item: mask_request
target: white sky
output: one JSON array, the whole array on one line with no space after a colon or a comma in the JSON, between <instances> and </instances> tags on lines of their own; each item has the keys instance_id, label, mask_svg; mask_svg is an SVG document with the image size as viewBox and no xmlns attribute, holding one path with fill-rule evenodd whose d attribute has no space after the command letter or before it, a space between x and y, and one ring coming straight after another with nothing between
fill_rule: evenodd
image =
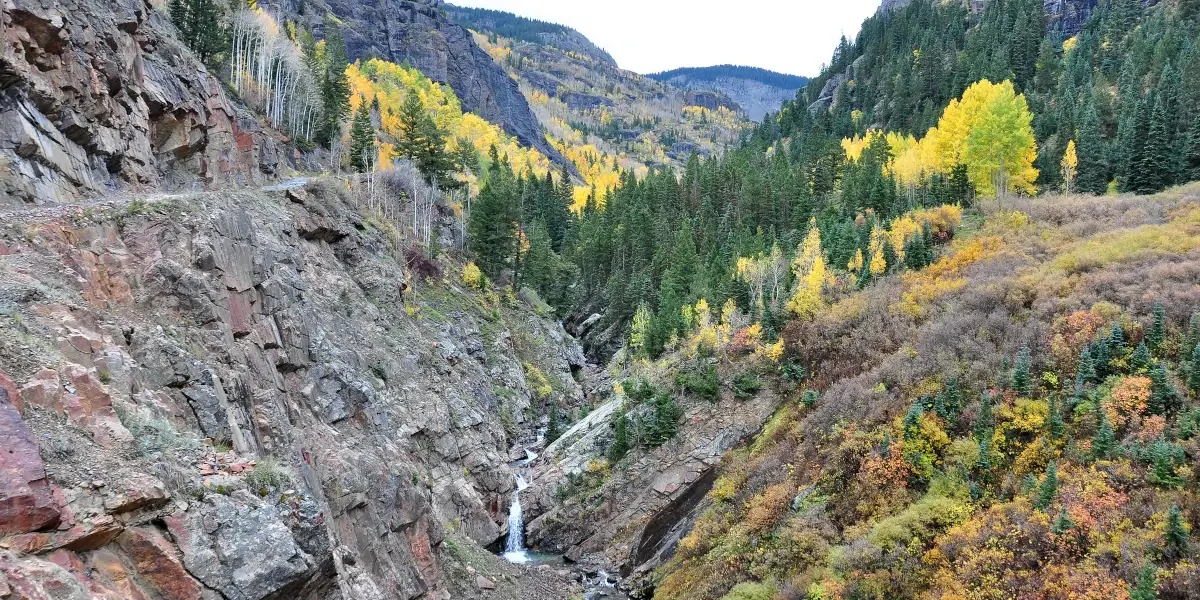
<instances>
[{"instance_id":1,"label":"white sky","mask_svg":"<svg viewBox=\"0 0 1200 600\"><path fill-rule=\"evenodd\" d=\"M829 60L842 33L853 41L863 20L875 12L882 0L490 0L447 0L452 4L501 10L574 28L611 54L622 68L645 74L682 67L698 67L729 63L755 66L781 72L807 76L817 75L821 65Z\"/></svg>"}]
</instances>

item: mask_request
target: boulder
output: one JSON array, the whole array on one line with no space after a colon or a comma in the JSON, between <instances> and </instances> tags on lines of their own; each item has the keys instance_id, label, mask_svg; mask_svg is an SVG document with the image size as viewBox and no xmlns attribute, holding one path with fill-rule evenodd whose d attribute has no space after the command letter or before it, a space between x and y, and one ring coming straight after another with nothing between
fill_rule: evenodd
<instances>
[{"instance_id":1,"label":"boulder","mask_svg":"<svg viewBox=\"0 0 1200 600\"><path fill-rule=\"evenodd\" d=\"M61 516L60 509L55 500L34 436L9 398L7 389L0 387L0 440L5 440L0 452L0 536L30 532L57 525Z\"/></svg>"}]
</instances>

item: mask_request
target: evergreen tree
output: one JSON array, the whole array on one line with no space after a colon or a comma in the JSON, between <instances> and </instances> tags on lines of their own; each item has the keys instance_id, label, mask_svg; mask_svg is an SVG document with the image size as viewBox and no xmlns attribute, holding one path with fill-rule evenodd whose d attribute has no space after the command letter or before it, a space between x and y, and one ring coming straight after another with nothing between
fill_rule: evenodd
<instances>
[{"instance_id":1,"label":"evergreen tree","mask_svg":"<svg viewBox=\"0 0 1200 600\"><path fill-rule=\"evenodd\" d=\"M1188 329L1185 335L1184 342L1184 349L1193 348L1200 343L1200 310L1192 313Z\"/></svg>"},{"instance_id":2,"label":"evergreen tree","mask_svg":"<svg viewBox=\"0 0 1200 600\"><path fill-rule=\"evenodd\" d=\"M1161 349L1166 340L1167 333L1165 308L1160 302L1156 302L1153 311L1153 318L1151 327L1147 334L1147 340L1151 348L1157 351Z\"/></svg>"},{"instance_id":3,"label":"evergreen tree","mask_svg":"<svg viewBox=\"0 0 1200 600\"><path fill-rule=\"evenodd\" d=\"M229 31L224 22L225 17L224 4L218 0L169 0L168 9L171 20L178 32L180 40L205 64L211 64L214 59L228 48L229 40Z\"/></svg>"},{"instance_id":4,"label":"evergreen tree","mask_svg":"<svg viewBox=\"0 0 1200 600\"><path fill-rule=\"evenodd\" d=\"M552 400L549 404L547 412L547 427L545 435L546 443L549 444L560 438L563 432L560 412L556 402Z\"/></svg>"},{"instance_id":5,"label":"evergreen tree","mask_svg":"<svg viewBox=\"0 0 1200 600\"><path fill-rule=\"evenodd\" d=\"M1189 388L1196 394L1200 394L1200 344L1197 344L1191 354L1191 358L1187 383Z\"/></svg>"},{"instance_id":6,"label":"evergreen tree","mask_svg":"<svg viewBox=\"0 0 1200 600\"><path fill-rule=\"evenodd\" d=\"M331 148L333 143L341 133L342 123L349 111L350 86L346 71L349 64L345 42L341 34L340 26L331 16L327 16L324 24L326 47L322 69L318 77L322 106L323 119L316 136L318 142L326 148Z\"/></svg>"},{"instance_id":7,"label":"evergreen tree","mask_svg":"<svg viewBox=\"0 0 1200 600\"><path fill-rule=\"evenodd\" d=\"M1189 556L1191 551L1188 531L1183 518L1182 512L1178 505L1172 505L1168 513L1164 539L1163 556L1168 561L1173 563Z\"/></svg>"},{"instance_id":8,"label":"evergreen tree","mask_svg":"<svg viewBox=\"0 0 1200 600\"><path fill-rule=\"evenodd\" d=\"M479 267L492 279L499 280L503 271L513 265L516 249L516 238L519 213L520 191L506 158L501 160L494 146L490 150L490 168L478 198L472 204L468 227L471 250Z\"/></svg>"},{"instance_id":9,"label":"evergreen tree","mask_svg":"<svg viewBox=\"0 0 1200 600\"><path fill-rule=\"evenodd\" d=\"M1058 535L1063 535L1070 531L1075 525L1075 524L1070 518L1065 506L1062 506L1051 526L1051 531Z\"/></svg>"},{"instance_id":10,"label":"evergreen tree","mask_svg":"<svg viewBox=\"0 0 1200 600\"><path fill-rule=\"evenodd\" d=\"M981 408L975 424L974 430L975 436L981 440L990 439L992 431L994 427L993 406L993 398L991 393L984 391L981 396Z\"/></svg>"},{"instance_id":11,"label":"evergreen tree","mask_svg":"<svg viewBox=\"0 0 1200 600\"><path fill-rule=\"evenodd\" d=\"M1115 433L1111 424L1106 417L1103 411L1099 411L1100 423L1097 432L1092 441L1092 449L1093 455L1097 458L1107 458L1111 456L1116 444L1116 438Z\"/></svg>"},{"instance_id":12,"label":"evergreen tree","mask_svg":"<svg viewBox=\"0 0 1200 600\"><path fill-rule=\"evenodd\" d=\"M630 450L629 433L629 419L623 412L614 420L613 427L613 439L608 448L607 453L607 458L610 464L615 464L625 457Z\"/></svg>"},{"instance_id":13,"label":"evergreen tree","mask_svg":"<svg viewBox=\"0 0 1200 600\"><path fill-rule=\"evenodd\" d=\"M1140 342L1136 348L1130 360L1130 367L1133 373L1146 373L1150 368L1153 360L1149 350L1145 342Z\"/></svg>"},{"instance_id":14,"label":"evergreen tree","mask_svg":"<svg viewBox=\"0 0 1200 600\"><path fill-rule=\"evenodd\" d=\"M1079 192L1101 195L1106 194L1109 180L1106 148L1102 138L1099 119L1090 88L1082 106L1082 118L1079 125L1077 154L1078 164L1075 187Z\"/></svg>"},{"instance_id":15,"label":"evergreen tree","mask_svg":"<svg viewBox=\"0 0 1200 600\"><path fill-rule=\"evenodd\" d=\"M430 113L426 110L417 93L410 91L407 95L399 113L396 140L396 149L399 155L411 160L430 181L436 181L441 188L455 187L456 183L450 174L462 168L446 148L446 133L437 126Z\"/></svg>"},{"instance_id":16,"label":"evergreen tree","mask_svg":"<svg viewBox=\"0 0 1200 600\"><path fill-rule=\"evenodd\" d=\"M1158 600L1155 577L1156 570L1155 566L1151 564L1147 564L1139 573L1136 581L1134 585L1130 586L1129 593L1130 600Z\"/></svg>"},{"instance_id":17,"label":"evergreen tree","mask_svg":"<svg viewBox=\"0 0 1200 600\"><path fill-rule=\"evenodd\" d=\"M1038 488L1037 495L1034 504L1035 508L1044 512L1057 500L1058 494L1057 470L1055 462L1051 461L1048 466L1044 477Z\"/></svg>"},{"instance_id":18,"label":"evergreen tree","mask_svg":"<svg viewBox=\"0 0 1200 600\"><path fill-rule=\"evenodd\" d=\"M1175 171L1171 145L1172 136L1168 110L1163 99L1160 95L1156 100L1152 109L1145 144L1139 156L1140 160L1136 169L1138 175L1135 179L1133 191L1142 194L1148 194L1160 191L1173 183L1172 173Z\"/></svg>"},{"instance_id":19,"label":"evergreen tree","mask_svg":"<svg viewBox=\"0 0 1200 600\"><path fill-rule=\"evenodd\" d=\"M365 172L371 169L376 159L376 133L367 102L363 99L353 118L350 133L349 160L351 167L358 172Z\"/></svg>"},{"instance_id":20,"label":"evergreen tree","mask_svg":"<svg viewBox=\"0 0 1200 600\"><path fill-rule=\"evenodd\" d=\"M1078 379L1080 383L1087 383L1097 381L1097 374L1095 364L1089 349L1084 349L1081 353L1078 361L1076 370Z\"/></svg>"},{"instance_id":21,"label":"evergreen tree","mask_svg":"<svg viewBox=\"0 0 1200 600\"><path fill-rule=\"evenodd\" d=\"M1181 407L1181 400L1178 393L1171 384L1166 371L1161 365L1156 365L1149 372L1151 383L1151 393L1148 403L1148 410L1151 414L1169 416L1176 414Z\"/></svg>"},{"instance_id":22,"label":"evergreen tree","mask_svg":"<svg viewBox=\"0 0 1200 600\"><path fill-rule=\"evenodd\" d=\"M1028 398L1032 396L1033 390L1031 372L1031 360L1029 347L1025 346L1021 350L1018 355L1012 378L1012 386L1019 396Z\"/></svg>"},{"instance_id":23,"label":"evergreen tree","mask_svg":"<svg viewBox=\"0 0 1200 600\"><path fill-rule=\"evenodd\" d=\"M1049 405L1048 426L1052 439L1057 440L1062 440L1065 433L1065 423L1062 417L1061 411L1056 397L1052 395L1049 401Z\"/></svg>"}]
</instances>

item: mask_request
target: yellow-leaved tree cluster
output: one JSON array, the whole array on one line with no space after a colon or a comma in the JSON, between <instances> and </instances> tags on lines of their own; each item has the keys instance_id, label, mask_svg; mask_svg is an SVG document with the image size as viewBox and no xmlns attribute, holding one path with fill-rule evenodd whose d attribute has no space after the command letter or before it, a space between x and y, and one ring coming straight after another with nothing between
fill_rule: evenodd
<instances>
[{"instance_id":1,"label":"yellow-leaved tree cluster","mask_svg":"<svg viewBox=\"0 0 1200 600\"><path fill-rule=\"evenodd\" d=\"M474 146L483 160L487 160L488 151L493 144L501 155L507 155L514 171L520 173L529 169L542 174L552 169L549 160L536 150L521 146L517 140L495 125L472 113L464 113L457 97L449 87L435 83L416 69L377 59L349 64L347 75L350 85L350 103L353 112L364 102L378 103L379 129L388 136L401 135L400 111L409 94L416 94L438 127L447 133L447 151L458 152L458 145L465 142ZM379 144L379 166L387 170L398 156L395 145L385 140Z\"/></svg>"},{"instance_id":2,"label":"yellow-leaved tree cluster","mask_svg":"<svg viewBox=\"0 0 1200 600\"><path fill-rule=\"evenodd\" d=\"M1017 93L1009 80L999 83L982 80L970 86L960 99L952 100L943 112L936 127L930 128L919 141L910 135L872 130L860 137L843 140L842 145L848 160L856 162L864 150L876 136L884 135L893 157L887 168L900 184L912 189L936 174L949 175L959 164L966 167L969 180L978 194L986 197L1012 193L1034 194L1038 171L1033 165L1037 157L1037 148L1032 126L1033 116L1023 95Z\"/></svg>"}]
</instances>

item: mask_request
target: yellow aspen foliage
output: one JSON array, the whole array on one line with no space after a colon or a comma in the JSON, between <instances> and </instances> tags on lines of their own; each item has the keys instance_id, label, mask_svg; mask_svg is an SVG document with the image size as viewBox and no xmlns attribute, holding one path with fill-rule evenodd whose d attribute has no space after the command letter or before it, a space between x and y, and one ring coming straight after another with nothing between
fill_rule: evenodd
<instances>
[{"instance_id":1,"label":"yellow aspen foliage","mask_svg":"<svg viewBox=\"0 0 1200 600\"><path fill-rule=\"evenodd\" d=\"M864 257L861 248L858 248L855 255L847 265L847 270L852 273L858 273L864 266Z\"/></svg>"},{"instance_id":2,"label":"yellow aspen foliage","mask_svg":"<svg viewBox=\"0 0 1200 600\"><path fill-rule=\"evenodd\" d=\"M1063 178L1065 191L1069 194L1073 191L1075 176L1076 178L1078 163L1078 158L1076 150L1076 145L1074 140L1070 140L1064 153L1061 163L1061 173Z\"/></svg>"},{"instance_id":3,"label":"yellow aspen foliage","mask_svg":"<svg viewBox=\"0 0 1200 600\"><path fill-rule=\"evenodd\" d=\"M726 345L731 341L733 333L738 327L738 319L739 315L735 301L730 297L722 306L720 322L718 326L718 347L722 347Z\"/></svg>"},{"instance_id":4,"label":"yellow aspen foliage","mask_svg":"<svg viewBox=\"0 0 1200 600\"><path fill-rule=\"evenodd\" d=\"M482 272L474 262L468 262L464 267L462 278L464 284L470 288L476 290L482 290L485 284L485 279Z\"/></svg>"},{"instance_id":5,"label":"yellow aspen foliage","mask_svg":"<svg viewBox=\"0 0 1200 600\"><path fill-rule=\"evenodd\" d=\"M884 241L879 226L872 229L869 246L870 254L869 271L871 275L878 276L883 274L887 268L887 264L884 255Z\"/></svg>"},{"instance_id":6,"label":"yellow aspen foliage","mask_svg":"<svg viewBox=\"0 0 1200 600\"><path fill-rule=\"evenodd\" d=\"M1079 36L1077 35L1063 41L1063 46L1064 55L1068 54L1078 46L1079 40Z\"/></svg>"},{"instance_id":7,"label":"yellow aspen foliage","mask_svg":"<svg viewBox=\"0 0 1200 600\"><path fill-rule=\"evenodd\" d=\"M823 291L832 278L826 267L819 229L818 229L815 218L810 221L809 231L799 250L798 254L793 261L792 268L797 280L796 290L788 302L787 307L790 312L801 317L812 317L824 304Z\"/></svg>"}]
</instances>

